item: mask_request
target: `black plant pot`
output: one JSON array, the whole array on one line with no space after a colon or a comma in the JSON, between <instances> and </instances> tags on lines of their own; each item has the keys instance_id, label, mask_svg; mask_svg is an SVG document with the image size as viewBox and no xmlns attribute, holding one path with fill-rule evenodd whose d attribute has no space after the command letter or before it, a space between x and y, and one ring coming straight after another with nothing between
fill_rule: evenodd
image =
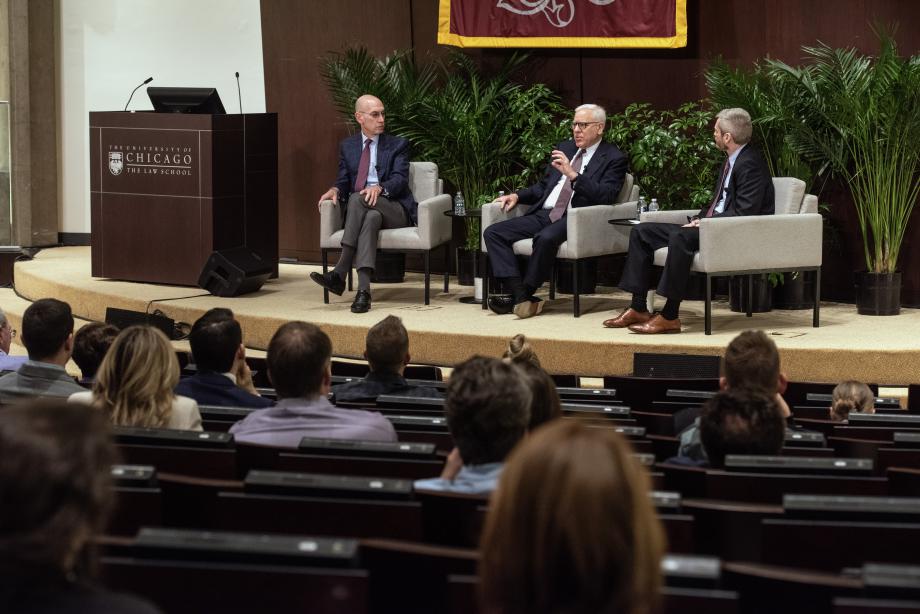
<instances>
[{"instance_id":1,"label":"black plant pot","mask_svg":"<svg viewBox=\"0 0 920 614\"><path fill-rule=\"evenodd\" d=\"M856 274L856 290L857 312L862 315L898 315L900 311L901 273L895 273L885 274L881 273L860 272Z\"/></svg>"},{"instance_id":2,"label":"black plant pot","mask_svg":"<svg viewBox=\"0 0 920 614\"><path fill-rule=\"evenodd\" d=\"M705 300L705 276L701 275L692 275L688 278L685 290L683 300L701 301ZM719 278L715 278L711 284L713 297L715 296L717 288L717 282Z\"/></svg>"},{"instance_id":3,"label":"black plant pot","mask_svg":"<svg viewBox=\"0 0 920 614\"><path fill-rule=\"evenodd\" d=\"M597 271L598 269L596 260L584 260L579 263L578 275L579 294L591 294L596 292L597 278ZM561 293L566 294L573 294L572 280L573 262L569 261L558 261L556 264L556 290Z\"/></svg>"},{"instance_id":4,"label":"black plant pot","mask_svg":"<svg viewBox=\"0 0 920 614\"><path fill-rule=\"evenodd\" d=\"M753 279L753 297L752 312L759 313L771 311L772 288L766 275L755 275ZM732 276L729 291L730 307L732 311L746 313L748 290L747 276Z\"/></svg>"},{"instance_id":5,"label":"black plant pot","mask_svg":"<svg viewBox=\"0 0 920 614\"><path fill-rule=\"evenodd\" d=\"M396 252L382 252L378 251L377 254L375 268L371 278L371 282L376 284L383 283L403 283L405 274L405 254Z\"/></svg>"},{"instance_id":6,"label":"black plant pot","mask_svg":"<svg viewBox=\"0 0 920 614\"><path fill-rule=\"evenodd\" d=\"M459 247L456 251L457 273L460 286L474 286L474 278L479 274L479 270L476 265L476 258L478 252Z\"/></svg>"},{"instance_id":7,"label":"black plant pot","mask_svg":"<svg viewBox=\"0 0 920 614\"><path fill-rule=\"evenodd\" d=\"M772 303L773 309L792 310L804 310L813 308L815 295L816 276L812 271L800 272L796 275L792 273L783 273L783 281L773 289Z\"/></svg>"}]
</instances>

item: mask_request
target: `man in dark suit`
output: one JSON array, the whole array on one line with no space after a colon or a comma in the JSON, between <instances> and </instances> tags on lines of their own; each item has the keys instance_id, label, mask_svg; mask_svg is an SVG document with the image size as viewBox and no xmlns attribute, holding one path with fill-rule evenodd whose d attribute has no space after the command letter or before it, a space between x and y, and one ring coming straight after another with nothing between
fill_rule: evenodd
<instances>
[{"instance_id":1,"label":"man in dark suit","mask_svg":"<svg viewBox=\"0 0 920 614\"><path fill-rule=\"evenodd\" d=\"M551 161L541 181L527 188L497 199L507 211L520 204L534 204L524 215L489 226L484 233L492 270L513 295L515 312L521 319L539 314L544 304L533 294L548 278L559 246L567 239L566 213L568 208L613 203L623 184L628 164L626 156L614 146L601 141L606 123L606 112L598 105L586 104L576 108L573 123L573 139L560 143L551 154ZM533 251L522 279L513 250L514 242L533 237Z\"/></svg>"},{"instance_id":2,"label":"man in dark suit","mask_svg":"<svg viewBox=\"0 0 920 614\"><path fill-rule=\"evenodd\" d=\"M755 215L772 215L774 211L774 190L770 173L762 154L750 144L752 127L750 115L742 108L720 110L714 123L714 140L717 147L726 153L727 157L718 178L712 202L702 207L698 215L682 226L670 224L644 222L632 229L626 264L619 287L633 294L631 305L618 316L604 321L604 326L612 328L628 328L634 332L647 334L680 333L679 306L684 294L695 252L699 251L699 219L705 217L725 217ZM660 314L653 315L648 312L647 295L655 250L668 246L668 255L657 292L668 299Z\"/></svg>"},{"instance_id":3,"label":"man in dark suit","mask_svg":"<svg viewBox=\"0 0 920 614\"><path fill-rule=\"evenodd\" d=\"M371 307L370 279L375 267L378 233L379 229L398 228L417 224L417 203L408 187L409 169L409 144L406 139L384 134L385 112L382 102L374 96L364 94L355 102L355 118L361 129L359 134L348 137L340 144L339 167L335 185L321 196L319 202L332 199L346 204L344 232L342 239L342 254L334 270L326 274L311 273L312 280L337 295L341 295L345 287L345 279L354 264L358 272L358 287L351 311L357 313L367 312Z\"/></svg>"},{"instance_id":4,"label":"man in dark suit","mask_svg":"<svg viewBox=\"0 0 920 614\"><path fill-rule=\"evenodd\" d=\"M176 394L195 399L199 405L210 405L261 408L271 406L273 401L258 395L252 381L252 375L245 361L245 351L240 324L235 319L232 311L225 308L212 308L195 322L189 337L190 344L197 371L196 375L181 379L175 390Z\"/></svg>"}]
</instances>

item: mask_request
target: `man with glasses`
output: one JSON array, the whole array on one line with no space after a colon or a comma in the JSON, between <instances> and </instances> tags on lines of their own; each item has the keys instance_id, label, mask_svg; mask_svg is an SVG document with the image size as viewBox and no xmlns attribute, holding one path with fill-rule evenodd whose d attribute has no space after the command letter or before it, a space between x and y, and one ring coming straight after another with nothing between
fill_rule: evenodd
<instances>
[{"instance_id":1,"label":"man with glasses","mask_svg":"<svg viewBox=\"0 0 920 614\"><path fill-rule=\"evenodd\" d=\"M0 372L15 371L29 359L24 356L8 356L12 342L16 335L16 330L12 328L4 312L0 308Z\"/></svg>"},{"instance_id":2,"label":"man with glasses","mask_svg":"<svg viewBox=\"0 0 920 614\"><path fill-rule=\"evenodd\" d=\"M624 183L628 159L618 148L601 140L607 120L605 110L598 105L586 104L576 108L573 123L573 138L558 144L551 154L550 162L541 181L529 187L498 198L505 212L521 204L532 205L525 214L490 226L483 232L493 273L513 296L514 312L520 318L532 317L542 312L543 302L533 295L549 277L558 248L567 238L567 208L613 203ZM514 242L533 237L533 250L522 278L512 246ZM491 298L490 307L499 314L505 311Z\"/></svg>"},{"instance_id":3,"label":"man with glasses","mask_svg":"<svg viewBox=\"0 0 920 614\"><path fill-rule=\"evenodd\" d=\"M363 95L355 102L355 117L361 132L342 141L339 153L339 169L335 184L320 197L318 205L325 200L333 200L345 205L344 233L342 239L342 253L334 269L325 275L315 272L310 275L311 279L334 294L341 296L345 288L345 279L353 265L358 271L358 289L350 311L357 313L367 312L371 307L370 279L375 267L378 233L380 229L398 228L417 224L417 203L408 187L409 169L409 142L405 139L384 133L385 111L383 103L373 95Z\"/></svg>"}]
</instances>

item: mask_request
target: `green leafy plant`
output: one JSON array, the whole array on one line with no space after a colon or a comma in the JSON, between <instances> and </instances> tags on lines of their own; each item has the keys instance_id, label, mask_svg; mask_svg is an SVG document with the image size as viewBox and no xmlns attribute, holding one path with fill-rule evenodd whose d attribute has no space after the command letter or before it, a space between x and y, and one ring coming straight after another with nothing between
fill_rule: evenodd
<instances>
[{"instance_id":1,"label":"green leafy plant","mask_svg":"<svg viewBox=\"0 0 920 614\"><path fill-rule=\"evenodd\" d=\"M870 273L895 273L909 218L920 192L920 56L904 58L899 55L893 37L883 32L880 36L881 49L877 57L867 56L854 49L835 49L823 44L803 48L808 62L799 68L774 60L768 61L769 76L786 86L797 88L799 95L793 110L794 122L789 125L789 139L797 154L814 163L827 162L832 170L846 181L856 210L863 240L865 264Z\"/></svg>"},{"instance_id":2,"label":"green leafy plant","mask_svg":"<svg viewBox=\"0 0 920 614\"><path fill-rule=\"evenodd\" d=\"M621 113L609 116L605 139L615 144L629 156L631 169L644 196L657 198L662 209L698 208L708 203L712 197L714 175L725 156L713 145L711 125L715 115L699 102L691 102L680 106L677 110L656 110L646 103L632 103Z\"/></svg>"}]
</instances>

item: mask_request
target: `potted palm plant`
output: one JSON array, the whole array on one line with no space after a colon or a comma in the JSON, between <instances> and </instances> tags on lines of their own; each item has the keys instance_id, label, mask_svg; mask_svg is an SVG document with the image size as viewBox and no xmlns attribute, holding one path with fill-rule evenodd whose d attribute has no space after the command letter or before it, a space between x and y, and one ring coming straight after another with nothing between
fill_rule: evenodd
<instances>
[{"instance_id":1,"label":"potted palm plant","mask_svg":"<svg viewBox=\"0 0 920 614\"><path fill-rule=\"evenodd\" d=\"M773 79L798 88L800 95L793 110L796 120L789 125L790 142L803 159L826 162L847 184L857 213L863 244L866 270L856 274L857 308L861 315L894 315L899 313L901 282L898 261L907 224L920 190L920 56L905 58L899 56L894 39L884 32L880 36L881 48L878 57L867 56L854 49L835 49L823 44L803 48L808 60L804 66L794 67L778 61L769 61L769 73Z\"/></svg>"}]
</instances>

